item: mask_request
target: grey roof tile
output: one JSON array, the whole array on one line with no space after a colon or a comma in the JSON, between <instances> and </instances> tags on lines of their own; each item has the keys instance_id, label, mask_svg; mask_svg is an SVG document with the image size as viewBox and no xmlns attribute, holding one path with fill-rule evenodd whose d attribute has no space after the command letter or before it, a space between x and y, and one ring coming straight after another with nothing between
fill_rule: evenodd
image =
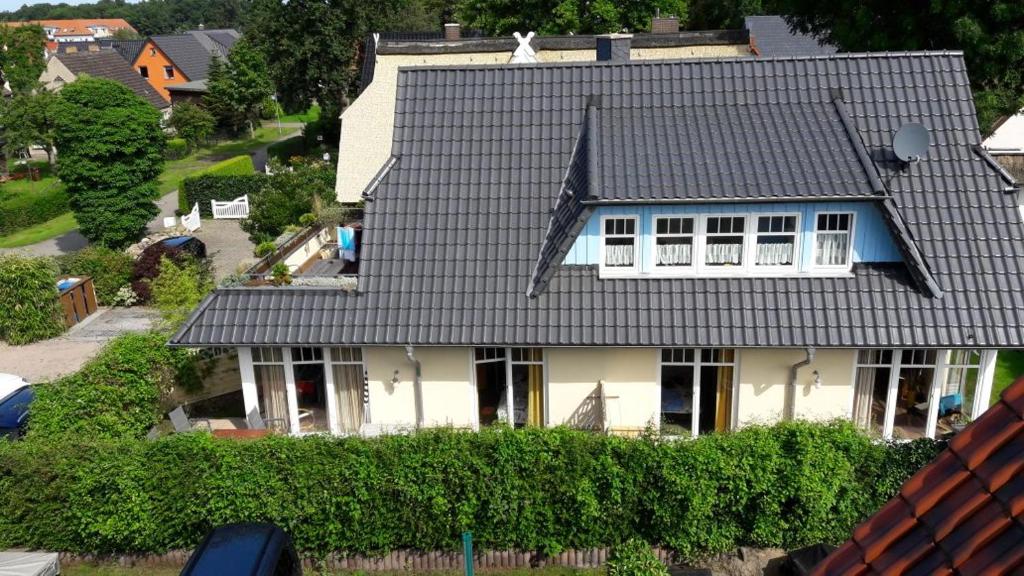
<instances>
[{"instance_id":1,"label":"grey roof tile","mask_svg":"<svg viewBox=\"0 0 1024 576\"><path fill-rule=\"evenodd\" d=\"M790 59L707 60L463 68L408 69L400 72L393 154L400 159L382 176L366 208L359 290L355 295L325 289L271 288L218 290L171 340L178 345L343 343L357 345L414 345L857 346L1024 346L1023 228L1014 196L1002 176L971 148L980 141L962 55L944 52L852 55ZM605 110L643 110L657 107L708 108L799 107L808 121L834 129L825 112L838 91L865 152L876 167L922 260L918 267L899 264L858 265L850 278L745 278L599 279L593 266L560 266L546 278L546 288L532 299L526 295L536 281L539 256L551 232L552 212L567 211L560 220L570 222L577 209L562 201L566 183L581 180L571 167L583 160L577 147L589 97L598 96ZM889 151L892 134L903 122L924 122L934 140L925 160L904 168ZM942 291L936 298L912 272L927 272ZM857 160L832 151L848 175L855 173ZM832 165L806 173L789 166L795 177L817 178ZM726 174L707 174L719 182L738 177L730 164Z\"/></svg>"},{"instance_id":2,"label":"grey roof tile","mask_svg":"<svg viewBox=\"0 0 1024 576\"><path fill-rule=\"evenodd\" d=\"M86 51L52 55L77 76L84 74L95 77L113 80L126 86L139 96L158 109L168 108L169 104L117 51L108 49L94 51Z\"/></svg>"},{"instance_id":3,"label":"grey roof tile","mask_svg":"<svg viewBox=\"0 0 1024 576\"><path fill-rule=\"evenodd\" d=\"M812 35L796 31L791 28L784 17L773 15L747 16L744 20L744 28L749 32L751 45L762 57L791 57L825 55L837 53L837 48L829 44L824 44Z\"/></svg>"},{"instance_id":4,"label":"grey roof tile","mask_svg":"<svg viewBox=\"0 0 1024 576\"><path fill-rule=\"evenodd\" d=\"M207 79L211 57L226 57L234 43L231 39L237 40L239 36L238 31L229 30L202 30L190 31L183 34L154 36L150 38L159 49L164 52L167 56L189 81L194 81Z\"/></svg>"}]
</instances>

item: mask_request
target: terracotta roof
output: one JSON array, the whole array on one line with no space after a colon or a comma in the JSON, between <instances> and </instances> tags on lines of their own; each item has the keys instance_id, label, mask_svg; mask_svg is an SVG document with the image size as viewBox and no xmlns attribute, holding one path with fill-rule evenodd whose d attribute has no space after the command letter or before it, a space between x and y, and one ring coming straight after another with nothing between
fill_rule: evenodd
<instances>
[{"instance_id":1,"label":"terracotta roof","mask_svg":"<svg viewBox=\"0 0 1024 576\"><path fill-rule=\"evenodd\" d=\"M856 528L853 537L816 567L812 574L822 576L881 574L1016 574L1024 572L1024 414L1024 381L1023 377L1002 393L1001 400L951 441L947 450L906 482L899 493L872 517Z\"/></svg>"},{"instance_id":2,"label":"terracotta roof","mask_svg":"<svg viewBox=\"0 0 1024 576\"><path fill-rule=\"evenodd\" d=\"M9 22L8 25L17 26L32 24L37 24L45 28L57 28L53 36L74 36L93 35L93 31L89 27L103 26L113 31L120 29L136 30L125 20L120 18L97 18L95 19L71 19L37 20L18 22Z\"/></svg>"}]
</instances>

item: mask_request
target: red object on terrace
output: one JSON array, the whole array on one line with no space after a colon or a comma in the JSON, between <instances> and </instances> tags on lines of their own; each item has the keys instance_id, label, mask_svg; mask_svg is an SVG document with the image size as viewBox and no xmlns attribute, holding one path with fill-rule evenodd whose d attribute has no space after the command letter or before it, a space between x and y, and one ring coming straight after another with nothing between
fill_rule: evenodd
<instances>
[{"instance_id":1,"label":"red object on terrace","mask_svg":"<svg viewBox=\"0 0 1024 576\"><path fill-rule=\"evenodd\" d=\"M816 566L812 574L818 576L846 576L876 574L1024 574L1024 404L1024 377L1002 392L1001 399L977 420L952 439L947 449L932 462L909 479L898 494L873 516L856 528L851 539Z\"/></svg>"}]
</instances>

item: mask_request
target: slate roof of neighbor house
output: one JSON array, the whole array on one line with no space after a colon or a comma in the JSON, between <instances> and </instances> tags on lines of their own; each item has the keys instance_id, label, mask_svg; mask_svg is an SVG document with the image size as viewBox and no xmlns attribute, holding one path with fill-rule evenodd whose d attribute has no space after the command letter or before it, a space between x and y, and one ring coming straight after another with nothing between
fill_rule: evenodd
<instances>
[{"instance_id":1,"label":"slate roof of neighbor house","mask_svg":"<svg viewBox=\"0 0 1024 576\"><path fill-rule=\"evenodd\" d=\"M851 539L816 566L812 575L849 576L875 574L1020 574L1024 569L1024 412L1024 382L1023 378L1002 393L1000 401L954 438L938 458L907 480L898 494L873 516L856 528Z\"/></svg>"},{"instance_id":2,"label":"slate roof of neighbor house","mask_svg":"<svg viewBox=\"0 0 1024 576\"><path fill-rule=\"evenodd\" d=\"M116 81L124 85L158 109L168 108L169 104L122 56L110 48L97 51L90 51L53 55L73 73L77 76L84 74Z\"/></svg>"},{"instance_id":3,"label":"slate roof of neighbor house","mask_svg":"<svg viewBox=\"0 0 1024 576\"><path fill-rule=\"evenodd\" d=\"M170 85L165 88L170 92L207 93L207 79L199 80Z\"/></svg>"},{"instance_id":4,"label":"slate roof of neighbor house","mask_svg":"<svg viewBox=\"0 0 1024 576\"><path fill-rule=\"evenodd\" d=\"M176 345L328 344L673 346L1014 347L1024 346L1024 230L1010 181L976 150L980 137L962 53L922 52L777 59L690 60L403 69L399 74L392 162L367 192L359 286L355 293L319 288L236 288L219 290L206 299L171 340ZM737 110L756 104L781 123L797 104L821 112L839 96L891 199L880 200L905 250L918 250L916 264L859 264L851 277L599 279L594 266L563 266L555 257L549 283L532 298L527 296L563 190L566 176L581 186L600 168L573 158L589 103L599 100L601 111L718 107ZM917 121L930 128L933 142L925 160L905 168L890 151L891 136L904 123ZM787 144L761 147L766 159L798 149L792 131L780 130ZM735 162L730 171L758 173L767 164ZM636 169L654 171L670 169L635 156ZM812 173L836 169L787 158Z\"/></svg>"},{"instance_id":5,"label":"slate roof of neighbor house","mask_svg":"<svg viewBox=\"0 0 1024 576\"><path fill-rule=\"evenodd\" d=\"M783 57L825 55L836 53L838 48L829 44L820 42L817 38L809 34L793 31L783 16L772 15L748 16L744 18L744 28L750 32L751 44L760 56L767 57Z\"/></svg>"},{"instance_id":6,"label":"slate roof of neighbor house","mask_svg":"<svg viewBox=\"0 0 1024 576\"><path fill-rule=\"evenodd\" d=\"M154 36L150 38L159 49L166 55L188 80L193 81L208 78L209 65L212 57L227 57L236 40L241 37L236 30L224 29L226 30L200 30L190 31L183 34Z\"/></svg>"},{"instance_id":7,"label":"slate roof of neighbor house","mask_svg":"<svg viewBox=\"0 0 1024 576\"><path fill-rule=\"evenodd\" d=\"M139 39L135 40L115 40L110 43L111 47L119 53L129 64L133 64L141 52L146 42L144 39Z\"/></svg>"}]
</instances>

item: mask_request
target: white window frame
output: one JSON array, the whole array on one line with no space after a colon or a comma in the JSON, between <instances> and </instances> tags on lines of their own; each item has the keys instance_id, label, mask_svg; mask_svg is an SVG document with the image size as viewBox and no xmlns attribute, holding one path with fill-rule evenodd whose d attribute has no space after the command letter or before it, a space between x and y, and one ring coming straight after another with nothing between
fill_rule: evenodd
<instances>
[{"instance_id":1,"label":"white window frame","mask_svg":"<svg viewBox=\"0 0 1024 576\"><path fill-rule=\"evenodd\" d=\"M852 269L853 263L854 244L856 228L856 212L852 211L843 211L823 210L814 212L811 248L811 254L809 263L811 271L822 272L848 272ZM840 231L818 231L818 221L820 216L829 216L831 215L847 215L849 216L848 245L845 265L820 265L816 264L817 256L817 240L819 234L828 235L838 235Z\"/></svg>"},{"instance_id":2,"label":"white window frame","mask_svg":"<svg viewBox=\"0 0 1024 576\"><path fill-rule=\"evenodd\" d=\"M514 426L515 406L513 392L512 369L513 365L542 365L542 400L543 404L542 427L548 427L550 420L549 381L547 355L547 348L532 346L515 346L511 347L489 346L470 347L471 368L470 373L470 388L473 410L472 422L474 430L480 431L480 422L479 418L480 410L476 378L476 366L480 364L504 362L505 366L506 388L506 397L508 420L504 423L510 426ZM512 360L512 350L526 350L529 349L541 350L541 360ZM476 359L476 353L477 349L503 351L504 357L487 357L486 351L483 359Z\"/></svg>"},{"instance_id":3,"label":"white window frame","mask_svg":"<svg viewBox=\"0 0 1024 576\"><path fill-rule=\"evenodd\" d=\"M601 277L628 276L638 275L639 269L639 251L642 238L641 220L638 214L630 214L628 215L605 215L601 217L600 227L599 273ZM633 237L633 265L629 267L619 266L606 266L606 241L607 237L616 238ZM614 234L610 236L606 234L606 224L607 220L632 220L634 224L634 231L633 235L623 234Z\"/></svg>"},{"instance_id":4,"label":"white window frame","mask_svg":"<svg viewBox=\"0 0 1024 576\"><path fill-rule=\"evenodd\" d=\"M801 252L800 247L802 237L801 216L800 212L778 212L774 213L755 213L751 215L752 223L751 229L752 238L750 244L749 270L752 275L757 276L774 273L783 274L790 274L798 272L800 263ZM769 236L793 236L793 255L791 265L758 265L756 262L758 238L762 235ZM794 232L758 232L760 218L774 218L772 217L783 218L791 217L795 218Z\"/></svg>"},{"instance_id":5,"label":"white window frame","mask_svg":"<svg viewBox=\"0 0 1024 576\"><path fill-rule=\"evenodd\" d=\"M346 365L359 366L362 378L361 391L363 398L364 419L361 426L372 423L369 397L367 392L367 382L368 376L365 364L365 352L361 347L345 346L332 346L324 348L325 375L325 385L327 397L327 405L330 431L335 435L343 435L337 424L337 402L333 366L338 365ZM359 360L336 360L333 353L337 350L346 349L359 352Z\"/></svg>"},{"instance_id":6,"label":"white window frame","mask_svg":"<svg viewBox=\"0 0 1024 576\"><path fill-rule=\"evenodd\" d=\"M699 437L701 386L701 367L706 366L715 366L732 367L732 400L729 409L730 414L728 427L729 431L735 429L738 403L737 387L739 368L739 350L734 348L686 348L673 347L657 349L657 372L658 400L656 417L658 431L661 430L662 383L663 371L663 366L693 366L693 391L691 421L691 438ZM733 358L731 362L719 361L704 361L702 355L705 350L731 350ZM663 360L665 351L682 351L684 360L680 362ZM688 363L684 357L688 351L692 353L693 361Z\"/></svg>"},{"instance_id":7,"label":"white window frame","mask_svg":"<svg viewBox=\"0 0 1024 576\"><path fill-rule=\"evenodd\" d=\"M664 275L674 276L695 274L697 269L698 247L698 235L701 218L699 214L677 214L660 213L651 215L651 225L652 239L650 249L649 263L651 274L655 276ZM690 264L681 266L657 266L657 247L659 238L690 238L691 253ZM660 219L670 219L691 220L692 226L690 233L668 233L658 234L657 225Z\"/></svg>"},{"instance_id":8,"label":"white window frame","mask_svg":"<svg viewBox=\"0 0 1024 576\"><path fill-rule=\"evenodd\" d=\"M861 367L890 369L882 436L886 440L892 440L900 374L903 368L933 368L933 378L929 390L928 405L925 428L925 437L935 438L938 408L942 386L946 381L952 349L935 349L936 356L934 364L922 363L903 363L903 352L925 352L933 350L920 348L888 349L873 348L869 350L887 350L892 352L891 364L865 363L860 362L860 349L855 350L855 363L850 389L855 390L858 372ZM988 398L990 397L996 354L994 350L971 349L979 352L978 379L976 384L972 418L977 419L988 407ZM854 410L851 403L850 414Z\"/></svg>"},{"instance_id":9,"label":"white window frame","mask_svg":"<svg viewBox=\"0 0 1024 576\"><path fill-rule=\"evenodd\" d=\"M750 231L751 213L715 213L713 214L703 214L699 219L697 233L699 240L695 258L698 274L707 277L724 277L749 275L750 257ZM706 265L706 253L709 237L738 236L742 236L743 240L741 247L741 264L734 266ZM744 220L744 230L741 234L733 233L707 233L707 224L709 220L715 218L739 218Z\"/></svg>"}]
</instances>

